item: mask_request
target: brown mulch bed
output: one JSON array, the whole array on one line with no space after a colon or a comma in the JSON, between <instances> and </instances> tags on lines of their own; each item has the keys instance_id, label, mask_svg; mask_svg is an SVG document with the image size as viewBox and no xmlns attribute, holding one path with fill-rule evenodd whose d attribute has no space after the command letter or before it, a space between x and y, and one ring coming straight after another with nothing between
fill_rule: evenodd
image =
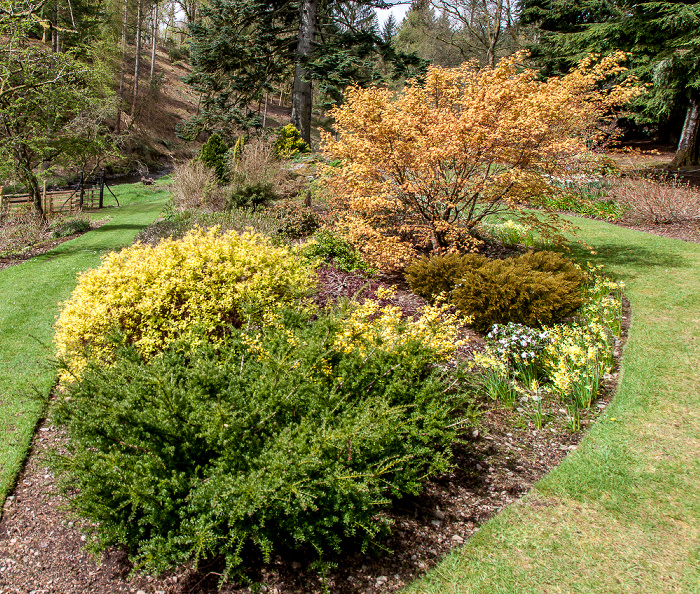
<instances>
[{"instance_id":1,"label":"brown mulch bed","mask_svg":"<svg viewBox=\"0 0 700 594\"><path fill-rule=\"evenodd\" d=\"M0 256L0 270L15 265L20 264L32 258L45 254L65 242L76 238L80 236L85 232L63 237L47 240L35 245L29 247L20 253L11 254L6 256ZM106 219L91 222L91 230L95 230L109 221Z\"/></svg>"},{"instance_id":2,"label":"brown mulch bed","mask_svg":"<svg viewBox=\"0 0 700 594\"><path fill-rule=\"evenodd\" d=\"M615 223L616 224L631 229L657 235L668 238L679 239L687 242L700 243L700 220L694 222L690 221L679 223L657 224L641 222L630 219Z\"/></svg>"}]
</instances>

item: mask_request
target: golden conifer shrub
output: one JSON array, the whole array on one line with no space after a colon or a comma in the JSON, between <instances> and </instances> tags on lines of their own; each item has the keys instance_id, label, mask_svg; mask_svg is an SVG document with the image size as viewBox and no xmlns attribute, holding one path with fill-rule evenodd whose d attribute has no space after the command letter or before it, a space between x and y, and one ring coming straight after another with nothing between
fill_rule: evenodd
<instances>
[{"instance_id":1,"label":"golden conifer shrub","mask_svg":"<svg viewBox=\"0 0 700 594\"><path fill-rule=\"evenodd\" d=\"M296 252L287 248L272 246L267 238L252 232L238 233L232 231L222 234L216 227L207 231L197 228L180 240L167 239L154 246L138 244L106 256L99 267L82 274L71 297L64 305L56 326L55 340L59 357L67 366L63 379L79 373L90 358L110 364L115 349L114 336L118 335L147 358L160 351L175 339L191 339L193 346L204 340L219 342L231 327L240 327L244 322L262 320L265 313L300 303L313 283L312 269Z\"/></svg>"},{"instance_id":2,"label":"golden conifer shrub","mask_svg":"<svg viewBox=\"0 0 700 594\"><path fill-rule=\"evenodd\" d=\"M545 196L556 194L566 177L595 170L597 156L589 149L601 140L602 123L612 118L613 110L644 91L631 81L602 87L600 83L623 72L624 53L619 52L599 60L591 56L564 77L541 81L534 70L522 67L523 53L503 59L496 67L479 68L471 62L456 68L430 67L424 82L414 81L401 93L379 88L351 88L343 105L333 110L337 135L324 134L324 149L329 159L340 160L340 166L327 166L322 181L334 206L336 229L353 242L372 266L380 268L402 268L424 250L440 252L469 249L476 241L471 231L483 218L511 209L540 204Z\"/></svg>"}]
</instances>

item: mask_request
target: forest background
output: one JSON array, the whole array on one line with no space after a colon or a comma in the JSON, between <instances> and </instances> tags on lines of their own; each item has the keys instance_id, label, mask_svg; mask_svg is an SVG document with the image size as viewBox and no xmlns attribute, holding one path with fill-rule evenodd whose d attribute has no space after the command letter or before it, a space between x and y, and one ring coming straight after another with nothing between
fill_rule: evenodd
<instances>
[{"instance_id":1,"label":"forest background","mask_svg":"<svg viewBox=\"0 0 700 594\"><path fill-rule=\"evenodd\" d=\"M617 120L625 142L650 141L675 148L674 168L698 165L700 113L700 7L693 2L657 2L537 0L414 0L400 24L392 11L380 26L376 9L389 9L393 3L382 0L121 0L1 0L0 15L0 184L23 186L34 198L35 209L40 211L40 184L57 172L76 168L91 172L104 165L124 171L186 156L215 131L231 146L239 136L290 121L312 145L320 129L333 130L328 110L342 103L348 86L382 85L398 90L410 79L423 76L429 64L452 67L469 61L492 66L501 58L525 48L543 78L565 74L589 53L629 52L628 70L619 76L637 78L648 86L648 92L636 99Z\"/></svg>"}]
</instances>

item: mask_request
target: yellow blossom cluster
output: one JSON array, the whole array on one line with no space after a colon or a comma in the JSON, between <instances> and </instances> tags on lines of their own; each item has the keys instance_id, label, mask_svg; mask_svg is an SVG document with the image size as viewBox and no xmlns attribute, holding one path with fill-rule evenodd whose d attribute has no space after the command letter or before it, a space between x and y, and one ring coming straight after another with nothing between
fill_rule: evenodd
<instances>
[{"instance_id":1,"label":"yellow blossom cluster","mask_svg":"<svg viewBox=\"0 0 700 594\"><path fill-rule=\"evenodd\" d=\"M609 353L610 349L609 336L607 329L596 322L591 322L584 326L577 323L569 325L559 325L549 329L552 342L545 349L543 367L550 379L554 392L566 398L583 389L597 392L599 378L609 369Z\"/></svg>"},{"instance_id":2,"label":"yellow blossom cluster","mask_svg":"<svg viewBox=\"0 0 700 594\"><path fill-rule=\"evenodd\" d=\"M175 340L185 338L194 344L202 340L217 342L226 334L228 328L240 326L250 318L263 320L263 313L299 303L313 283L312 271L302 258L292 250L272 246L267 238L251 232L239 234L235 232L221 233L217 227L206 231L197 228L180 240L164 240L155 247L139 244L107 256L99 267L82 274L71 297L64 305L56 326L56 341L59 357L67 362L70 373L77 374L90 358L108 363L112 360L114 345L110 338L117 333L147 358Z\"/></svg>"},{"instance_id":3,"label":"yellow blossom cluster","mask_svg":"<svg viewBox=\"0 0 700 594\"><path fill-rule=\"evenodd\" d=\"M499 356L494 350L487 346L482 352L478 352L474 354L473 363L472 367L476 366L486 371L495 373L502 377L507 378L509 373L508 365L507 362L503 356Z\"/></svg>"},{"instance_id":4,"label":"yellow blossom cluster","mask_svg":"<svg viewBox=\"0 0 700 594\"><path fill-rule=\"evenodd\" d=\"M389 352L412 342L420 342L428 349L434 352L434 361L439 362L447 361L457 349L467 342L459 337L465 321L449 311L449 306L442 304L424 306L420 312L420 316L415 320L404 316L400 308L392 305L382 307L377 300L368 299L351 313L349 317L341 322L341 328L334 342L334 348L347 353L355 351L365 354L368 349L377 348Z\"/></svg>"}]
</instances>

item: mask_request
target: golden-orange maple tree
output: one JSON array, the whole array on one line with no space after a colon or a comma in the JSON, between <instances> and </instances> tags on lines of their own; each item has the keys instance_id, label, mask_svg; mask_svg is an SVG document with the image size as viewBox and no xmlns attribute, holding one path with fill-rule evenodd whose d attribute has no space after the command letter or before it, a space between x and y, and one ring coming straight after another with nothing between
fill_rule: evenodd
<instances>
[{"instance_id":1,"label":"golden-orange maple tree","mask_svg":"<svg viewBox=\"0 0 700 594\"><path fill-rule=\"evenodd\" d=\"M561 179L589 171L596 166L596 155L590 148L602 139L604 123L614 117L613 109L644 91L632 81L614 85L600 85L623 70L624 54L620 52L599 60L590 56L567 76L541 81L533 69L521 68L522 53L500 61L495 67L479 68L469 63L456 68L431 67L423 83L413 81L401 94L380 88L351 88L345 104L333 110L337 136L323 135L325 154L341 161L338 167L327 167L322 183L328 189L336 228L358 247L369 262L378 267L400 268L422 251L445 251L470 248L477 242L471 232L486 216L539 204L543 197L561 191ZM535 224L551 226L541 217L531 217Z\"/></svg>"}]
</instances>

